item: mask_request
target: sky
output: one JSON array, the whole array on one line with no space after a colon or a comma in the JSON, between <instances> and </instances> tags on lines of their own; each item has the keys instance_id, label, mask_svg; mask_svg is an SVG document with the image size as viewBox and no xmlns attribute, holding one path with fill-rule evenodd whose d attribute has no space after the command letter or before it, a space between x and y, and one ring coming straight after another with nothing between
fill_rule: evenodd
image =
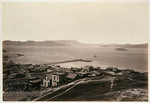
<instances>
[{"instance_id":1,"label":"sky","mask_svg":"<svg viewBox=\"0 0 150 103\"><path fill-rule=\"evenodd\" d=\"M3 40L25 41L30 40L38 41L51 40L76 40L80 42L96 44L100 43L107 44L128 44L126 43L135 44L148 43L148 3L141 3L143 2L138 3L134 2L128 3L113 2L113 3L109 2L105 3L101 2L97 3L92 2L72 3L58 3L51 2L47 3L41 2L31 2L27 3L23 2L18 3L14 2L12 3L4 2L2 5L2 35Z\"/></svg>"}]
</instances>

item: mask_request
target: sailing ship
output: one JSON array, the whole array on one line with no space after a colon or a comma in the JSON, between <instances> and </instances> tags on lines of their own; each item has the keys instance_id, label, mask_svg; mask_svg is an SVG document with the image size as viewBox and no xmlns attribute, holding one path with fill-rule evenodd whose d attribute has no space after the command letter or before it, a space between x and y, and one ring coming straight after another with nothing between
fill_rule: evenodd
<instances>
[{"instance_id":1,"label":"sailing ship","mask_svg":"<svg viewBox=\"0 0 150 103\"><path fill-rule=\"evenodd\" d=\"M94 56L92 57L96 58L98 57L94 54Z\"/></svg>"}]
</instances>

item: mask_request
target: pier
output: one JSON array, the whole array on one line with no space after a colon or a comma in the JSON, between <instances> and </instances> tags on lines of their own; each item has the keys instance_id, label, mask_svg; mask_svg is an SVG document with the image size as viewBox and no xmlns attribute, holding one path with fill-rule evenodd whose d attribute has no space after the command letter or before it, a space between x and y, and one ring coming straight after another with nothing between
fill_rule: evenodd
<instances>
[{"instance_id":1,"label":"pier","mask_svg":"<svg viewBox=\"0 0 150 103\"><path fill-rule=\"evenodd\" d=\"M60 61L58 62L44 63L45 64L50 65L59 64L72 62L92 62L92 60L79 59L75 59L73 60Z\"/></svg>"}]
</instances>

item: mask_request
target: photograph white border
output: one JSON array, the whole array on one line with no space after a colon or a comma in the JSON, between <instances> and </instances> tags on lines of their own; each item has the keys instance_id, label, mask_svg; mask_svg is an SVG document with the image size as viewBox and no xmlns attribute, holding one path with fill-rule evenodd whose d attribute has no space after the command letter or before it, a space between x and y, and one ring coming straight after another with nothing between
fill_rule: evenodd
<instances>
[{"instance_id":1,"label":"photograph white border","mask_svg":"<svg viewBox=\"0 0 150 103\"><path fill-rule=\"evenodd\" d=\"M2 91L3 83L3 79L2 81L3 76L2 59L2 3L5 2L148 2L148 78L150 75L150 71L149 66L150 62L149 58L150 60L150 54L149 56L150 50L149 51L150 45L150 22L149 17L150 19L150 0L0 0L0 55L1 53L0 58L0 79L1 77L0 82L0 88L1 86L0 93L1 91L0 96L0 102L8 103L11 101L3 101L3 89ZM142 102L144 103L148 103L150 100L150 92L148 88L148 97L149 97L148 102ZM149 89L150 87L150 79L148 79L148 87ZM125 103L134 103L132 102L122 102ZM30 101L26 102L22 102L25 103L30 103ZM18 101L12 101L16 103L16 102L20 102ZM109 102L104 102L106 103L110 103L111 101ZM135 102L138 103L142 103L140 102ZM112 103L116 103L118 102L114 102ZM43 101L44 103L46 102L44 101ZM102 101L97 101L100 102ZM89 102L84 102L87 103ZM62 103L64 103L63 101Z\"/></svg>"}]
</instances>

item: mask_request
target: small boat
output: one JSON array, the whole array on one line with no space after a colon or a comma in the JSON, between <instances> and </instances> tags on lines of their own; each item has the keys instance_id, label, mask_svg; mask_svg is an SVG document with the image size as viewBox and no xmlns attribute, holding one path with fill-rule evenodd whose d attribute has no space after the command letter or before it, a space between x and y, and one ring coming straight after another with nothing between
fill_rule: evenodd
<instances>
[{"instance_id":1,"label":"small boat","mask_svg":"<svg viewBox=\"0 0 150 103\"><path fill-rule=\"evenodd\" d=\"M94 58L98 58L97 57L94 53Z\"/></svg>"}]
</instances>

